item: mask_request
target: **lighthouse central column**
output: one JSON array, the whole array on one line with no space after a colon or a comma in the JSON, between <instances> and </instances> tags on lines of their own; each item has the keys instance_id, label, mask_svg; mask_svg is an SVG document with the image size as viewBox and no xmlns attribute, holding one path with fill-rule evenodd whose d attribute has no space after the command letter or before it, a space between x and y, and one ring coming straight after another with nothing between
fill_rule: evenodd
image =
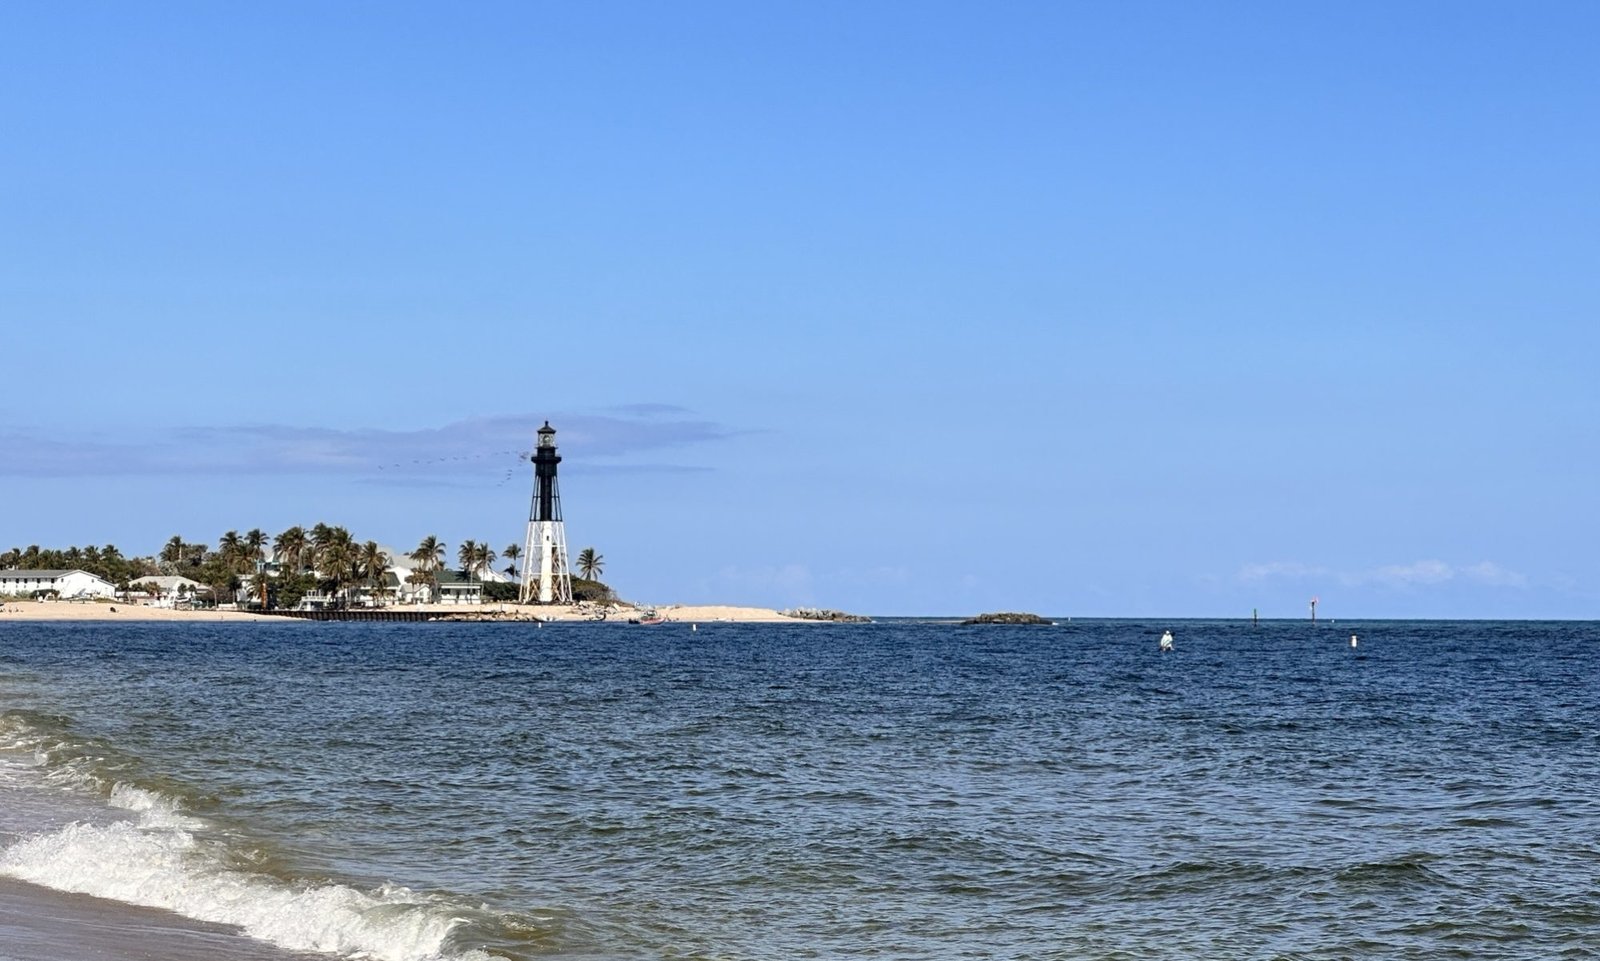
<instances>
[{"instance_id":1,"label":"lighthouse central column","mask_svg":"<svg viewBox=\"0 0 1600 961\"><path fill-rule=\"evenodd\" d=\"M538 432L538 442L532 457L535 481L524 552L526 558L521 593L522 603L536 602L541 604L572 603L572 595L557 480L557 466L561 461L554 444L555 431L547 422Z\"/></svg>"},{"instance_id":2,"label":"lighthouse central column","mask_svg":"<svg viewBox=\"0 0 1600 961\"><path fill-rule=\"evenodd\" d=\"M539 604L550 604L554 599L554 571L556 555L553 522L540 522L540 573Z\"/></svg>"}]
</instances>

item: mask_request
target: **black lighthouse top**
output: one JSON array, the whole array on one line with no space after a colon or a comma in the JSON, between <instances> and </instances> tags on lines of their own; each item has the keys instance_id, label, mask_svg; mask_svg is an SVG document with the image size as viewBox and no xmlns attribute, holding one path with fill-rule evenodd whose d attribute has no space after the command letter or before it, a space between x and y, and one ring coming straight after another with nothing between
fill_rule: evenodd
<instances>
[{"instance_id":1,"label":"black lighthouse top","mask_svg":"<svg viewBox=\"0 0 1600 961\"><path fill-rule=\"evenodd\" d=\"M556 483L557 466L562 460L556 452L554 441L555 430L547 422L537 431L538 439L533 458L536 480L532 519L536 521L561 521L559 499Z\"/></svg>"}]
</instances>

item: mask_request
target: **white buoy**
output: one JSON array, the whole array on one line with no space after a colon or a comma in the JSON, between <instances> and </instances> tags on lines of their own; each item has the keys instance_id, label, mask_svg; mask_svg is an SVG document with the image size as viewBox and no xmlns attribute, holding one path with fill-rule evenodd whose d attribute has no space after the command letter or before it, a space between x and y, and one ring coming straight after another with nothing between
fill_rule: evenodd
<instances>
[{"instance_id":1,"label":"white buoy","mask_svg":"<svg viewBox=\"0 0 1600 961\"><path fill-rule=\"evenodd\" d=\"M1358 637L1355 633L1350 636L1350 646L1355 649L1358 645Z\"/></svg>"},{"instance_id":2,"label":"white buoy","mask_svg":"<svg viewBox=\"0 0 1600 961\"><path fill-rule=\"evenodd\" d=\"M692 624L691 627L691 631L693 632L697 632L697 628L698 630L697 624Z\"/></svg>"},{"instance_id":3,"label":"white buoy","mask_svg":"<svg viewBox=\"0 0 1600 961\"><path fill-rule=\"evenodd\" d=\"M1174 640L1172 632L1166 629L1160 639L1159 646L1160 651L1166 652L1174 650Z\"/></svg>"}]
</instances>

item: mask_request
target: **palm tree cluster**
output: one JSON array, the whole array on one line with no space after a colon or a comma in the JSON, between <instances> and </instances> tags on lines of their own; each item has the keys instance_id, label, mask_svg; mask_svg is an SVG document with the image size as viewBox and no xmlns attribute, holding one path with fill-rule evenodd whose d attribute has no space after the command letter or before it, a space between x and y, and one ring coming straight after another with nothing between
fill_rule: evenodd
<instances>
[{"instance_id":1,"label":"palm tree cluster","mask_svg":"<svg viewBox=\"0 0 1600 961\"><path fill-rule=\"evenodd\" d=\"M63 570L80 569L100 577L115 585L125 588L130 581L159 573L159 568L154 558L126 558L114 544L107 544L101 547L91 546L83 547L72 546L64 550L46 549L36 545L20 548L15 547L0 553L0 569L49 570Z\"/></svg>"},{"instance_id":2,"label":"palm tree cluster","mask_svg":"<svg viewBox=\"0 0 1600 961\"><path fill-rule=\"evenodd\" d=\"M491 568L496 556L486 542L482 543L467 539L457 551L461 574L470 580L480 576Z\"/></svg>"},{"instance_id":3,"label":"palm tree cluster","mask_svg":"<svg viewBox=\"0 0 1600 961\"><path fill-rule=\"evenodd\" d=\"M388 592L386 577L392 558L374 541L357 542L346 528L319 523L308 530L299 526L290 527L272 539L272 552L281 577L303 577L308 574L313 576L318 587L333 595L342 604L349 604L358 588L366 586L380 603Z\"/></svg>"},{"instance_id":4,"label":"palm tree cluster","mask_svg":"<svg viewBox=\"0 0 1600 961\"><path fill-rule=\"evenodd\" d=\"M83 569L125 589L131 581L158 574L186 576L208 586L216 600L243 599L238 593L248 580L248 602L290 608L311 590L321 590L343 605L351 604L362 587L380 602L390 593L386 577L393 560L373 541L357 542L346 528L319 523L308 529L295 525L272 537L257 527L242 534L232 529L220 535L215 548L174 535L154 557L127 558L113 545L55 550L32 545L0 552L0 569ZM465 540L455 553L461 575L472 581L487 576L498 558L507 561L503 573L516 580L524 551L516 544L507 545L498 556L485 541ZM406 556L416 566L409 583L430 586L432 596L438 597L438 572L446 568L447 545L431 534ZM577 558L578 574L591 581L603 572L604 558L591 547L583 550Z\"/></svg>"},{"instance_id":5,"label":"palm tree cluster","mask_svg":"<svg viewBox=\"0 0 1600 961\"><path fill-rule=\"evenodd\" d=\"M427 535L408 556L417 566L407 580L414 584L428 584L436 597L438 587L437 572L443 567L447 546L434 535Z\"/></svg>"},{"instance_id":6,"label":"palm tree cluster","mask_svg":"<svg viewBox=\"0 0 1600 961\"><path fill-rule=\"evenodd\" d=\"M293 606L310 590L322 590L348 605L357 587L369 586L377 597L382 595L390 559L374 541L356 542L347 529L319 523L309 530L296 525L273 537L257 527L243 534L231 529L219 537L215 551L176 535L167 541L158 556L159 573L184 575L209 586L218 601L236 597L246 578L250 579L249 602L260 605Z\"/></svg>"},{"instance_id":7,"label":"palm tree cluster","mask_svg":"<svg viewBox=\"0 0 1600 961\"><path fill-rule=\"evenodd\" d=\"M269 537L257 527L241 537L237 531L230 530L220 538L217 553L221 568L233 579L261 574L265 563L264 551ZM260 603L266 605L266 577L255 576L255 587L261 592ZM229 589L237 590L237 585L232 585Z\"/></svg>"},{"instance_id":8,"label":"palm tree cluster","mask_svg":"<svg viewBox=\"0 0 1600 961\"><path fill-rule=\"evenodd\" d=\"M175 535L163 547L158 556L161 566L162 573L169 574L177 573L179 569L187 567L197 567L205 561L208 549L204 543L189 543Z\"/></svg>"}]
</instances>

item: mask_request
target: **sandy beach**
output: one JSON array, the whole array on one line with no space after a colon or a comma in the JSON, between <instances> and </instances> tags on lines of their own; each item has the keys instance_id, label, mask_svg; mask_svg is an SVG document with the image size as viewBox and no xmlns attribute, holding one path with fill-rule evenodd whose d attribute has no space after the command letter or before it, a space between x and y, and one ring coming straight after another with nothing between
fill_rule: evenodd
<instances>
[{"instance_id":1,"label":"sandy beach","mask_svg":"<svg viewBox=\"0 0 1600 961\"><path fill-rule=\"evenodd\" d=\"M44 621L177 621L200 622L235 621L280 621L285 619L272 616L233 611L201 610L180 610L122 603L113 604L33 601L6 601L0 611L0 623L9 620Z\"/></svg>"},{"instance_id":2,"label":"sandy beach","mask_svg":"<svg viewBox=\"0 0 1600 961\"><path fill-rule=\"evenodd\" d=\"M44 621L120 621L209 622L242 621L294 623L293 619L278 616L227 610L177 610L146 605L31 601L6 601L0 611L0 623L9 620ZM592 606L560 606L540 607L509 604L485 604L481 605L408 605L394 610L429 613L441 616L481 616L487 620L593 621L603 609L609 622L640 617L644 610L619 604L604 608ZM820 623L786 616L774 609L716 605L671 605L652 609L671 622Z\"/></svg>"}]
</instances>

